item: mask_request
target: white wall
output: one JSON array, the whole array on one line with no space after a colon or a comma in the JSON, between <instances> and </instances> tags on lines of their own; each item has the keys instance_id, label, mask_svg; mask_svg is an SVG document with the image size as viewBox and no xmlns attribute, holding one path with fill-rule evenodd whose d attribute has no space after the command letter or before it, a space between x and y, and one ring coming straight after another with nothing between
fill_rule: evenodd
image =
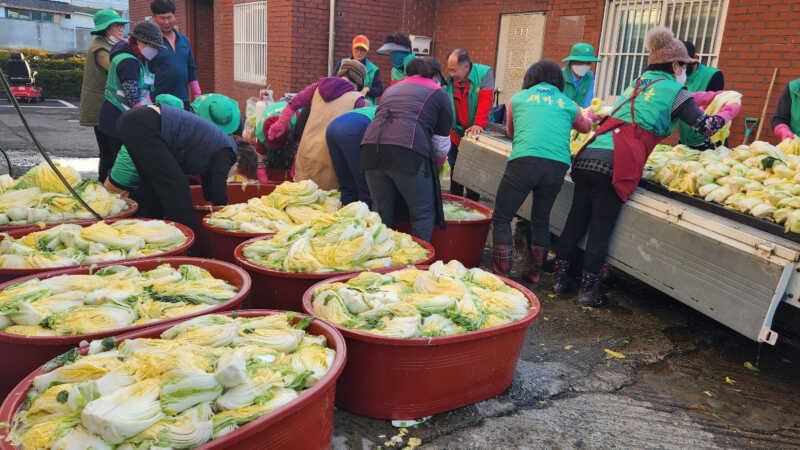
<instances>
[{"instance_id":1,"label":"white wall","mask_svg":"<svg viewBox=\"0 0 800 450\"><path fill-rule=\"evenodd\" d=\"M73 25L68 25L70 20L62 20L61 24L19 20L0 18L0 47L13 49L26 47L37 48L52 52L85 52L91 39L87 29L75 29Z\"/></svg>"}]
</instances>

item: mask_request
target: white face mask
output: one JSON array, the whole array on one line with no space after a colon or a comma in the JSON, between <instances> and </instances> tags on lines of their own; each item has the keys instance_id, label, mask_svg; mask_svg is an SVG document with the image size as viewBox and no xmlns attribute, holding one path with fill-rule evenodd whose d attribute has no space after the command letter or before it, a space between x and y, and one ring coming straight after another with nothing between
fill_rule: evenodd
<instances>
[{"instance_id":1,"label":"white face mask","mask_svg":"<svg viewBox=\"0 0 800 450\"><path fill-rule=\"evenodd\" d=\"M121 39L117 38L117 37L111 34L108 34L106 38L109 43L113 45L121 41Z\"/></svg>"},{"instance_id":2,"label":"white face mask","mask_svg":"<svg viewBox=\"0 0 800 450\"><path fill-rule=\"evenodd\" d=\"M149 61L153 59L158 53L158 50L152 47L146 46L141 49L140 50L142 54L143 57Z\"/></svg>"},{"instance_id":3,"label":"white face mask","mask_svg":"<svg viewBox=\"0 0 800 450\"><path fill-rule=\"evenodd\" d=\"M588 65L574 65L572 66L572 70L575 75L579 77L583 77L589 70L590 69L590 65L586 64Z\"/></svg>"},{"instance_id":4,"label":"white face mask","mask_svg":"<svg viewBox=\"0 0 800 450\"><path fill-rule=\"evenodd\" d=\"M680 75L676 75L675 78L677 82L683 85L685 85L685 84L687 80L687 72L685 68L684 68L683 72Z\"/></svg>"}]
</instances>

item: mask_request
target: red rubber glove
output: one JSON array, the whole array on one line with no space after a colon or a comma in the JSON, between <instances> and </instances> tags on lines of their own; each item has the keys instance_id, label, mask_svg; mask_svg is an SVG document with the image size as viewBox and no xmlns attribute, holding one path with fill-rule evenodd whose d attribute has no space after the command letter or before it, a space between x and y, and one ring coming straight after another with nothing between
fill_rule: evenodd
<instances>
[{"instance_id":1,"label":"red rubber glove","mask_svg":"<svg viewBox=\"0 0 800 450\"><path fill-rule=\"evenodd\" d=\"M790 127L786 124L780 124L775 126L773 130L774 134L778 136L781 141L788 139L793 139L797 137L792 131Z\"/></svg>"},{"instance_id":2,"label":"red rubber glove","mask_svg":"<svg viewBox=\"0 0 800 450\"><path fill-rule=\"evenodd\" d=\"M728 104L721 109L716 115L721 117L728 123L736 117L741 109L741 104Z\"/></svg>"},{"instance_id":3,"label":"red rubber glove","mask_svg":"<svg viewBox=\"0 0 800 450\"><path fill-rule=\"evenodd\" d=\"M693 92L692 95L696 103L701 109L705 110L708 106L718 94L722 93L724 91L709 91L705 92L701 91L702 92Z\"/></svg>"}]
</instances>

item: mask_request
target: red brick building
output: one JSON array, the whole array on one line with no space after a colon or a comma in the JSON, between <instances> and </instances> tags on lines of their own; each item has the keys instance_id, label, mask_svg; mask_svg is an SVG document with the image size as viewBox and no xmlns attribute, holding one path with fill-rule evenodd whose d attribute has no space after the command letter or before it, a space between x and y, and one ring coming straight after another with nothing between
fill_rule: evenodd
<instances>
[{"instance_id":1,"label":"red brick building","mask_svg":"<svg viewBox=\"0 0 800 450\"><path fill-rule=\"evenodd\" d=\"M604 59L596 68L598 96L613 97L647 62L642 38L647 29L657 24L669 25L681 38L694 40L703 61L723 70L727 88L744 93L744 109L733 125L731 141L737 144L742 140L744 117L759 117L774 67L779 70L761 138L775 141L768 126L779 95L789 80L800 78L800 28L794 26L800 18L800 0L511 0L507 1L469 0L337 0L334 11L336 60L349 54L350 41L355 34L367 34L376 50L387 32L398 30L433 38L433 55L443 62L452 47L468 48L474 61L494 67L504 97L513 93L527 65L543 56L561 61L575 41L591 42ZM223 93L243 101L268 85L277 95L298 90L327 73L330 0L268 0L256 3L249 0L175 0L180 29L192 39L203 90ZM130 14L133 22L149 15L149 0L130 0ZM389 58L370 52L370 57L382 70L384 82L388 82ZM264 23L266 31L253 23ZM251 62L263 58L257 65Z\"/></svg>"}]
</instances>

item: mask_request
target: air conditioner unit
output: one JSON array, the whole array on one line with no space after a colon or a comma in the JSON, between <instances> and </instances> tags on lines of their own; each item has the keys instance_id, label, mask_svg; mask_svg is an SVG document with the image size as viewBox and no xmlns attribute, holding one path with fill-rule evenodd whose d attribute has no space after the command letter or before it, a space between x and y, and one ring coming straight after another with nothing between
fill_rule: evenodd
<instances>
[{"instance_id":1,"label":"air conditioner unit","mask_svg":"<svg viewBox=\"0 0 800 450\"><path fill-rule=\"evenodd\" d=\"M409 35L411 42L412 48L412 52L417 55L427 56L431 56L432 38L424 36L413 35Z\"/></svg>"}]
</instances>

